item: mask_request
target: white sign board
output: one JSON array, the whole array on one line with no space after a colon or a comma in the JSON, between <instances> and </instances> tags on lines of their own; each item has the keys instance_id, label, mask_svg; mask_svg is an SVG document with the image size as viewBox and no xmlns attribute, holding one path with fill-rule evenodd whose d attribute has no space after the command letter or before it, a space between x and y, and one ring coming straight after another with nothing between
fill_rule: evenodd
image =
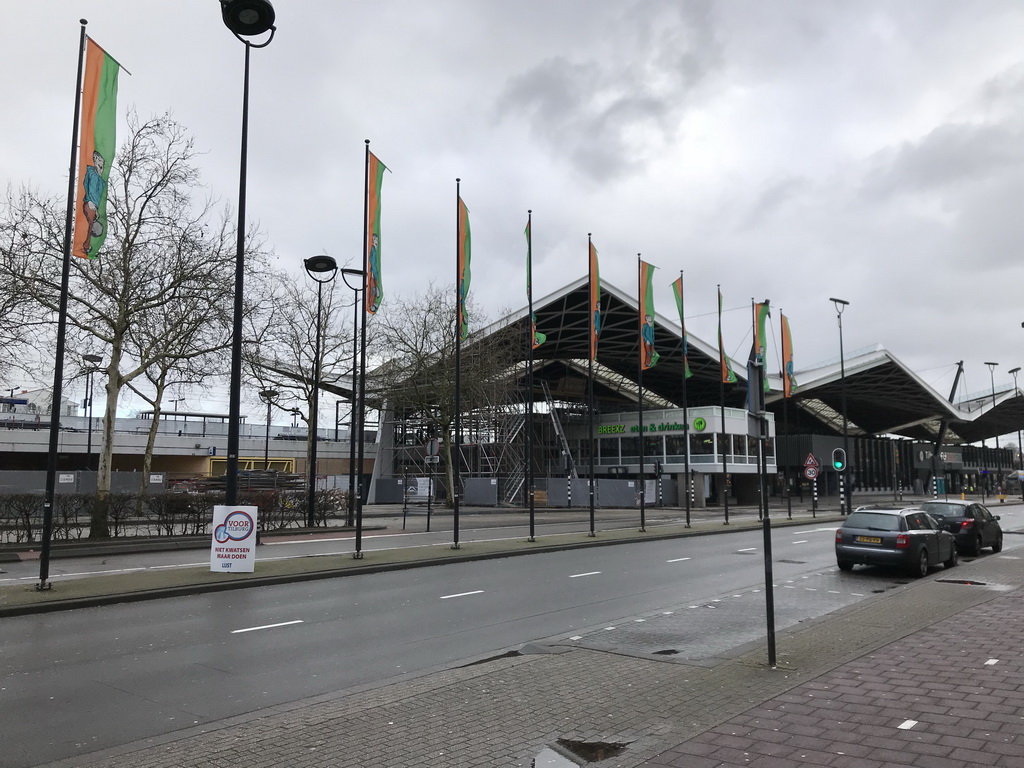
<instances>
[{"instance_id":1,"label":"white sign board","mask_svg":"<svg viewBox=\"0 0 1024 768\"><path fill-rule=\"evenodd\" d=\"M252 506L238 506L216 505L214 509L213 522L213 538L211 548L211 572L254 572L258 507Z\"/></svg>"}]
</instances>

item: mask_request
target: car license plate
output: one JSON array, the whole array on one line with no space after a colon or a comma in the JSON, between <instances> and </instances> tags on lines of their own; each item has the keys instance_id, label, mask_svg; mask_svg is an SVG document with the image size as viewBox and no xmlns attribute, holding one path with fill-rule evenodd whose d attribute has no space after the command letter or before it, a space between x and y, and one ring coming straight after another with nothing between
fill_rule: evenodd
<instances>
[{"instance_id":1,"label":"car license plate","mask_svg":"<svg viewBox=\"0 0 1024 768\"><path fill-rule=\"evenodd\" d=\"M855 540L859 543L878 544L882 543L881 537L861 536L857 536Z\"/></svg>"}]
</instances>

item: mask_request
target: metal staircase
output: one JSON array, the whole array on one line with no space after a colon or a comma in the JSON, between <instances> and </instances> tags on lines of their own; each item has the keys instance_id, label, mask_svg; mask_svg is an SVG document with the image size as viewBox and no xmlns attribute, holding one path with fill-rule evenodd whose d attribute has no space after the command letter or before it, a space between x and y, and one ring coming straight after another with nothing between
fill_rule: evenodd
<instances>
[{"instance_id":1,"label":"metal staircase","mask_svg":"<svg viewBox=\"0 0 1024 768\"><path fill-rule=\"evenodd\" d=\"M559 441L563 454L566 458L566 462L569 476L575 480L578 476L575 461L571 453L570 448L556 409L551 391L547 380L542 378L541 383L542 388L549 410L552 419L554 430Z\"/></svg>"}]
</instances>

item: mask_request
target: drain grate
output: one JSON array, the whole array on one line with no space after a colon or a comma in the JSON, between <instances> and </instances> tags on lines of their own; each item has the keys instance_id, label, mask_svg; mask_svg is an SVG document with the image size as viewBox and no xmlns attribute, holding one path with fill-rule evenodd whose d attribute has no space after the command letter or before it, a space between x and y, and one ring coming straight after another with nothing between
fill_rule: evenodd
<instances>
[{"instance_id":1,"label":"drain grate","mask_svg":"<svg viewBox=\"0 0 1024 768\"><path fill-rule=\"evenodd\" d=\"M780 559L775 562L781 563L792 564L806 564L808 561L803 561L792 559Z\"/></svg>"},{"instance_id":2,"label":"drain grate","mask_svg":"<svg viewBox=\"0 0 1024 768\"><path fill-rule=\"evenodd\" d=\"M664 650L654 651L652 655L676 655L680 653L680 651L676 649L666 649Z\"/></svg>"},{"instance_id":3,"label":"drain grate","mask_svg":"<svg viewBox=\"0 0 1024 768\"><path fill-rule=\"evenodd\" d=\"M936 579L935 582L954 584L977 586L985 586L986 582L964 579Z\"/></svg>"}]
</instances>

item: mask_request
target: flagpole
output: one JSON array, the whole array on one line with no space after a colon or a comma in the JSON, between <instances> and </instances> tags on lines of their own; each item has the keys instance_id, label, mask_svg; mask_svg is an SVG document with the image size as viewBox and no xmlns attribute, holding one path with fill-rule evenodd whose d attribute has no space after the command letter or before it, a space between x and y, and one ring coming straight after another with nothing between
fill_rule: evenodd
<instances>
[{"instance_id":1,"label":"flagpole","mask_svg":"<svg viewBox=\"0 0 1024 768\"><path fill-rule=\"evenodd\" d=\"M638 407L639 461L638 484L640 508L640 531L645 533L645 492L646 488L644 471L645 457L645 437L643 415L643 339L644 309L641 298L644 294L641 253L637 253L638 274L638 354L637 358L638 372Z\"/></svg>"},{"instance_id":2,"label":"flagpole","mask_svg":"<svg viewBox=\"0 0 1024 768\"><path fill-rule=\"evenodd\" d=\"M533 469L533 420L534 412L533 401L534 381L533 377L535 332L532 293L532 210L528 210L527 240L528 244L527 261L527 285L528 313L529 319L527 339L528 360L527 365L527 404L526 441L526 487L528 496L529 518L529 536L528 541L535 542L535 495Z\"/></svg>"},{"instance_id":3,"label":"flagpole","mask_svg":"<svg viewBox=\"0 0 1024 768\"><path fill-rule=\"evenodd\" d=\"M456 213L457 221L456 274L455 287L456 301L455 324L455 366L454 389L455 408L454 429L455 447L452 496L453 500L453 542L452 549L460 549L459 538L460 489L461 481L461 344L463 313L464 309L460 283L462 277L460 259L462 246L460 178L456 178Z\"/></svg>"},{"instance_id":4,"label":"flagpole","mask_svg":"<svg viewBox=\"0 0 1024 768\"><path fill-rule=\"evenodd\" d=\"M588 233L588 290L587 295L588 313L590 320L589 326L591 332L588 341L588 427L590 444L589 457L589 520L590 528L588 536L595 536L595 446L593 365L595 353L594 344L594 338L598 331L595 322L595 314L598 308L590 305L594 277L593 273L592 242L592 233Z\"/></svg>"},{"instance_id":5,"label":"flagpole","mask_svg":"<svg viewBox=\"0 0 1024 768\"><path fill-rule=\"evenodd\" d=\"M721 491L724 508L724 524L729 525L728 489L727 484L727 437L725 419L725 400L724 375L720 370L720 409L721 417L722 459L723 474ZM724 347L722 333L722 302L720 284L718 284L718 317L719 343L721 362L726 364L726 354Z\"/></svg>"},{"instance_id":6,"label":"flagpole","mask_svg":"<svg viewBox=\"0 0 1024 768\"><path fill-rule=\"evenodd\" d=\"M755 381L756 377L753 373L751 366L752 361L756 366L757 345L759 340L758 335L758 320L755 300L752 296L751 301L752 333L753 338L752 347L753 360L748 359L747 380L747 395L748 411L752 412L757 401L752 387L761 385L761 381ZM765 500L762 495L763 479L761 475L761 462L759 457L757 463L758 486L759 490L758 507L758 518L760 522L764 519ZM757 442L761 447L761 440Z\"/></svg>"},{"instance_id":7,"label":"flagpole","mask_svg":"<svg viewBox=\"0 0 1024 768\"><path fill-rule=\"evenodd\" d=\"M365 451L365 415L366 361L367 337L367 306L370 270L368 241L369 185L369 177L370 139L365 139L364 177L364 200L362 248L363 252L363 288L361 300L361 309L359 364L359 381L357 402L352 403L357 415L358 428L357 432L358 446L356 462L355 505L356 517L355 548L352 559L362 559L363 497L363 470Z\"/></svg>"},{"instance_id":8,"label":"flagpole","mask_svg":"<svg viewBox=\"0 0 1024 768\"><path fill-rule=\"evenodd\" d=\"M61 289L59 303L51 409L48 454L43 512L43 525L40 555L40 576L36 589L40 591L52 588L48 581L58 452L59 448L60 422L68 299L72 232L77 174L75 169L81 102L81 87L86 37L87 19L80 19L81 28L78 64L75 85L75 102L70 156L68 192L62 265Z\"/></svg>"},{"instance_id":9,"label":"flagpole","mask_svg":"<svg viewBox=\"0 0 1024 768\"><path fill-rule=\"evenodd\" d=\"M685 527L689 528L691 524L691 504L692 482L690 475L690 450L687 385L688 346L685 327L683 270L680 270L679 285L679 304L680 320L683 342L682 392L684 421L684 438L685 442L684 459L684 466L685 478L684 483L685 497L686 523Z\"/></svg>"}]
</instances>

